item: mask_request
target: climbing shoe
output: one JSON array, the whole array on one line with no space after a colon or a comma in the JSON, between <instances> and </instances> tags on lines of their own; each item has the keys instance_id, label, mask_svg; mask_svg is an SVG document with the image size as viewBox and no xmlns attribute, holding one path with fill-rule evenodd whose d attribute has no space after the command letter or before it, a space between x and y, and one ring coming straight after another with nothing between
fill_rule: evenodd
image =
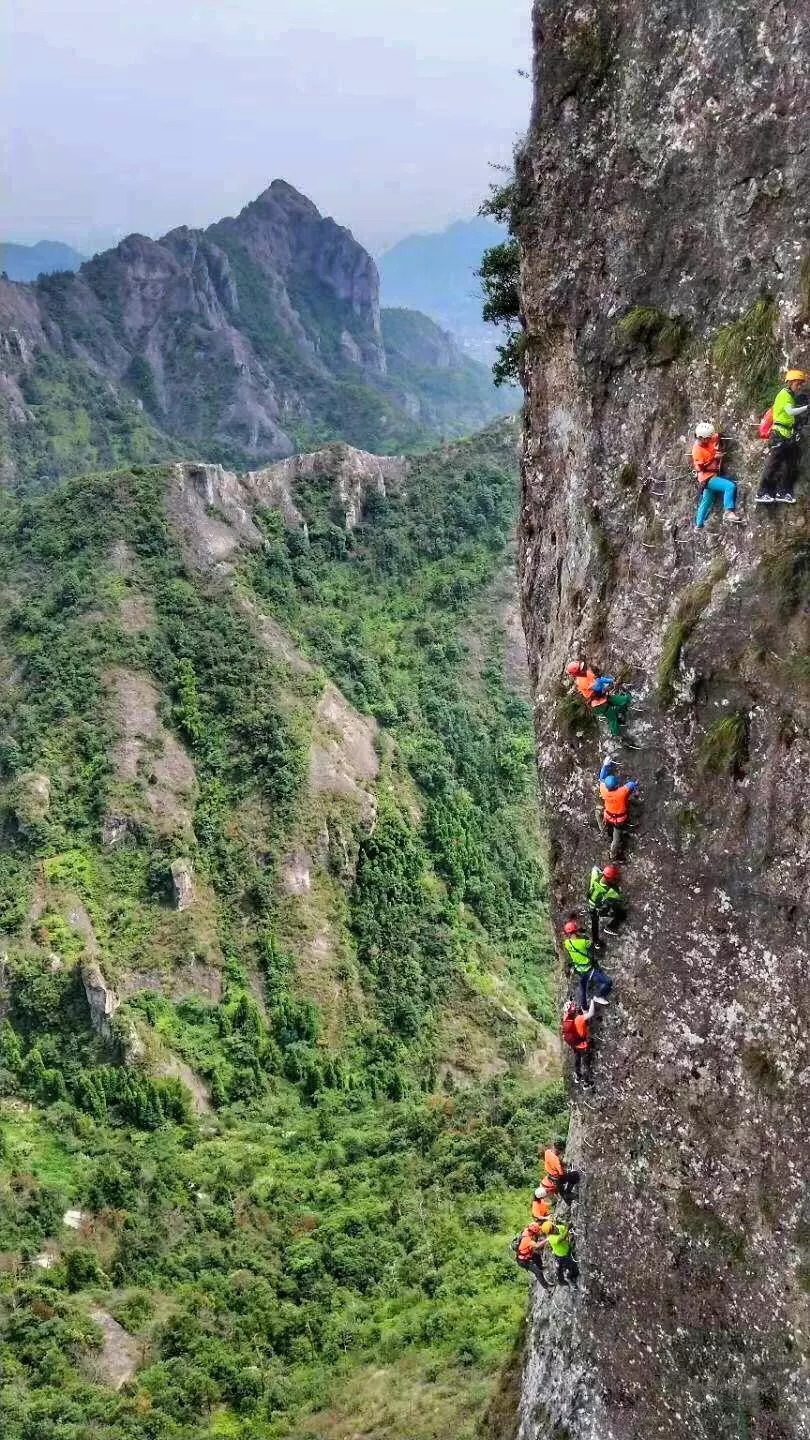
<instances>
[{"instance_id":1,"label":"climbing shoe","mask_svg":"<svg viewBox=\"0 0 810 1440\"><path fill-rule=\"evenodd\" d=\"M742 517L733 511L728 510L723 512L724 523L739 524L743 523Z\"/></svg>"},{"instance_id":2,"label":"climbing shoe","mask_svg":"<svg viewBox=\"0 0 810 1440\"><path fill-rule=\"evenodd\" d=\"M755 504L769 504L774 503L774 497L764 494L755 496Z\"/></svg>"},{"instance_id":3,"label":"climbing shoe","mask_svg":"<svg viewBox=\"0 0 810 1440\"><path fill-rule=\"evenodd\" d=\"M777 493L775 500L776 503L793 504L797 503L794 496L786 493L782 494Z\"/></svg>"},{"instance_id":4,"label":"climbing shoe","mask_svg":"<svg viewBox=\"0 0 810 1440\"><path fill-rule=\"evenodd\" d=\"M599 996L594 997L596 1004L603 1006L607 1006L609 1002L607 998Z\"/></svg>"}]
</instances>

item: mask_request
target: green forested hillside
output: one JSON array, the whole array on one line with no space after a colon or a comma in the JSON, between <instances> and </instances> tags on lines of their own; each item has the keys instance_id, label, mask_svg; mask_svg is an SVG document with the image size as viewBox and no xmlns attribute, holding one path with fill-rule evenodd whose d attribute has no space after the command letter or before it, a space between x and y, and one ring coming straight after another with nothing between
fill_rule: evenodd
<instances>
[{"instance_id":1,"label":"green forested hillside","mask_svg":"<svg viewBox=\"0 0 810 1440\"><path fill-rule=\"evenodd\" d=\"M535 1175L535 1148L557 1127L563 1100L550 1038L549 955L531 761L530 714L504 643L515 483L510 433L497 430L411 463L400 485L365 493L360 525L347 528L345 498L327 471L293 489L303 527L258 502L252 517L264 543L248 542L193 470L140 469L82 477L37 500L2 499L0 649L0 933L0 1429L6 1440L199 1440L203 1437L473 1436L516 1340L526 1289L507 1250Z\"/></svg>"}]
</instances>

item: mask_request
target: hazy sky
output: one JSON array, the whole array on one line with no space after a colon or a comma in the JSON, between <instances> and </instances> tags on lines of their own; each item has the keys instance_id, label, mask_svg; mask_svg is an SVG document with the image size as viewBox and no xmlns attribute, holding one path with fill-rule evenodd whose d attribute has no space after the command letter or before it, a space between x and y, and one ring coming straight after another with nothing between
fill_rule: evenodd
<instances>
[{"instance_id":1,"label":"hazy sky","mask_svg":"<svg viewBox=\"0 0 810 1440\"><path fill-rule=\"evenodd\" d=\"M277 176L288 179L376 251L411 230L435 228L474 213L492 178L489 162L506 162L529 114L529 84L516 71L529 66L530 0L5 0L0 105L6 175L0 237L13 240L63 239L87 251L135 229L155 236L181 222L197 226L238 210Z\"/></svg>"}]
</instances>

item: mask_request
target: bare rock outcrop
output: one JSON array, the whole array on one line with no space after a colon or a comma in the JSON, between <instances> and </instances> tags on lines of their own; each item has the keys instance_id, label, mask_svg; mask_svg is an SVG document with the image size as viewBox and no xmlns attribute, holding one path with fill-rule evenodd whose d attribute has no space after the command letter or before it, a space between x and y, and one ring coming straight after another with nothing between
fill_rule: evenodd
<instances>
[{"instance_id":1,"label":"bare rock outcrop","mask_svg":"<svg viewBox=\"0 0 810 1440\"><path fill-rule=\"evenodd\" d=\"M169 492L169 513L183 539L189 557L197 568L225 577L239 548L260 549L264 541L256 516L257 509L280 510L289 529L302 529L304 522L295 500L296 488L303 481L317 481L328 488L349 532L362 521L364 505L370 495L386 496L405 483L409 467L403 458L373 455L344 444L337 444L254 471L235 473L217 465L186 463L173 466Z\"/></svg>"},{"instance_id":2,"label":"bare rock outcrop","mask_svg":"<svg viewBox=\"0 0 810 1440\"><path fill-rule=\"evenodd\" d=\"M265 495L272 494L273 485L282 485L294 496L296 483L304 479L329 477L334 488L335 498L343 512L346 529L351 531L362 521L364 499L370 494L384 496L403 484L407 473L407 465L404 458L374 455L343 444L335 444L309 454L294 456L264 471L256 472L248 477L259 499L266 503Z\"/></svg>"},{"instance_id":3,"label":"bare rock outcrop","mask_svg":"<svg viewBox=\"0 0 810 1440\"><path fill-rule=\"evenodd\" d=\"M810 610L808 502L763 515L747 505L762 460L755 427L781 364L810 359L808 324L810 44L799 13L762 3L559 4L537 0L536 105L529 139L519 159L516 222L521 243L527 401L520 538L522 604L535 704L540 781L548 818L555 920L580 901L587 870L605 851L593 819L597 770L607 746L563 704L564 665L580 648L634 686L634 748L620 752L624 769L642 782L643 804L625 872L632 921L606 958L617 988L601 1033L597 1093L579 1115L577 1145L586 1180L577 1219L584 1285L578 1294L537 1300L524 1385L520 1440L737 1440L802 1440L809 1432L806 1172L808 1167L810 1018L804 975L810 942L810 712L806 668ZM717 517L696 535L688 450L692 426L711 417L730 435L745 521L735 532Z\"/></svg>"},{"instance_id":4,"label":"bare rock outcrop","mask_svg":"<svg viewBox=\"0 0 810 1440\"><path fill-rule=\"evenodd\" d=\"M285 894L299 896L308 894L312 888L312 857L304 850L299 848L284 857L281 868L281 880L282 888Z\"/></svg>"},{"instance_id":5,"label":"bare rock outcrop","mask_svg":"<svg viewBox=\"0 0 810 1440\"><path fill-rule=\"evenodd\" d=\"M112 713L118 736L113 752L113 759L117 784L111 799L105 842L113 846L123 838L125 821L128 827L146 821L164 833L187 834L191 832L191 812L196 786L195 768L182 745L160 720L158 714L158 692L147 674L117 667L106 675Z\"/></svg>"},{"instance_id":6,"label":"bare rock outcrop","mask_svg":"<svg viewBox=\"0 0 810 1440\"><path fill-rule=\"evenodd\" d=\"M67 918L71 928L83 939L84 955L81 961L81 977L93 1029L109 1046L119 1047L125 1063L132 1066L144 1058L145 1048L132 1021L115 1022L120 1001L106 979L100 965L98 944L91 920L83 903L74 896L67 904Z\"/></svg>"},{"instance_id":7,"label":"bare rock outcrop","mask_svg":"<svg viewBox=\"0 0 810 1440\"><path fill-rule=\"evenodd\" d=\"M18 775L14 783L12 799L15 817L20 828L26 832L42 825L46 820L50 811L51 788L50 777L40 772L27 771Z\"/></svg>"},{"instance_id":8,"label":"bare rock outcrop","mask_svg":"<svg viewBox=\"0 0 810 1440\"><path fill-rule=\"evenodd\" d=\"M98 1305L90 1305L88 1314L101 1330L103 1339L101 1352L87 1365L90 1370L97 1373L100 1381L114 1390L119 1390L134 1374L140 1358L141 1346L108 1312Z\"/></svg>"},{"instance_id":9,"label":"bare rock outcrop","mask_svg":"<svg viewBox=\"0 0 810 1440\"><path fill-rule=\"evenodd\" d=\"M379 728L373 718L360 714L333 685L327 684L318 705L310 759L309 781L312 793L338 796L356 802L366 828L372 828L376 812L376 801L372 786L379 773L380 764L375 743Z\"/></svg>"},{"instance_id":10,"label":"bare rock outcrop","mask_svg":"<svg viewBox=\"0 0 810 1440\"><path fill-rule=\"evenodd\" d=\"M195 896L194 878L192 861L187 858L181 857L171 862L171 873L175 905L178 911L187 910L193 904Z\"/></svg>"}]
</instances>

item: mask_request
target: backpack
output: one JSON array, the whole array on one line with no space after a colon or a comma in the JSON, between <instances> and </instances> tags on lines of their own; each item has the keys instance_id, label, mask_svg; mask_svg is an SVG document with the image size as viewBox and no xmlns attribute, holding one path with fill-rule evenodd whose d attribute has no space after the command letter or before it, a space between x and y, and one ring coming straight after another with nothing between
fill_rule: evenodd
<instances>
[{"instance_id":1,"label":"backpack","mask_svg":"<svg viewBox=\"0 0 810 1440\"><path fill-rule=\"evenodd\" d=\"M562 1037L565 1043L574 1049L580 1043L581 1039L576 1030L575 1025L575 1016L571 1015L564 1018L562 1025Z\"/></svg>"},{"instance_id":2,"label":"backpack","mask_svg":"<svg viewBox=\"0 0 810 1440\"><path fill-rule=\"evenodd\" d=\"M510 1243L510 1249L517 1259L517 1252L523 1235L523 1231L520 1231Z\"/></svg>"},{"instance_id":3,"label":"backpack","mask_svg":"<svg viewBox=\"0 0 810 1440\"><path fill-rule=\"evenodd\" d=\"M761 439L766 440L770 438L773 427L773 408L771 407L764 414L759 424L759 435Z\"/></svg>"}]
</instances>

